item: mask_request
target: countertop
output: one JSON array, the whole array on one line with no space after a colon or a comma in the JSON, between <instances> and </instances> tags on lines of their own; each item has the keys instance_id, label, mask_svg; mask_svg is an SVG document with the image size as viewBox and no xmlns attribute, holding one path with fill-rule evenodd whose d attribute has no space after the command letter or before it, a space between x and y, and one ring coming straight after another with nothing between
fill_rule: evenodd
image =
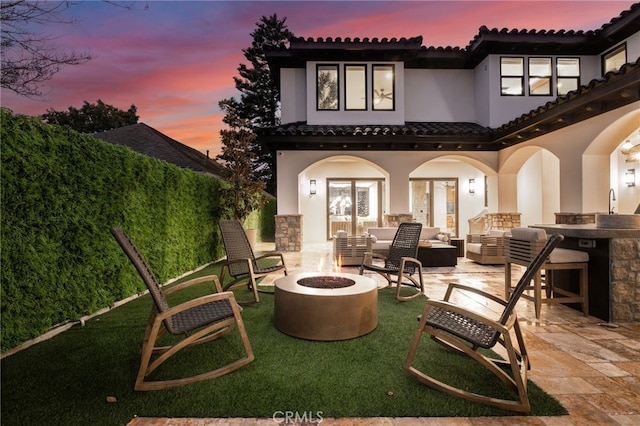
<instances>
[{"instance_id":1,"label":"countertop","mask_svg":"<svg viewBox=\"0 0 640 426\"><path fill-rule=\"evenodd\" d=\"M559 233L566 237L585 238L640 238L640 229L619 229L597 228L595 224L582 224L578 225L564 224L536 224L529 227L544 229L548 234Z\"/></svg>"}]
</instances>

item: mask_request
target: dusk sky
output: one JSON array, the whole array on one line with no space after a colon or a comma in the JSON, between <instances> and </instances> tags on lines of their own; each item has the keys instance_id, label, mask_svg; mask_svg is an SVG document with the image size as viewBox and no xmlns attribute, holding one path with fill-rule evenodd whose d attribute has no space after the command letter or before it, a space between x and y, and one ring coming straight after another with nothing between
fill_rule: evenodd
<instances>
[{"instance_id":1,"label":"dusk sky","mask_svg":"<svg viewBox=\"0 0 640 426\"><path fill-rule=\"evenodd\" d=\"M43 114L47 109L66 110L70 106L80 108L85 100L94 104L98 99L125 110L135 103L142 122L193 148L216 155L220 151L219 132L223 127L218 101L238 94L233 83L239 63L247 63L241 51L252 43L250 35L261 17L275 14L286 19L287 27L298 37L402 38L422 35L424 46L465 48L477 33L480 27L537 30L595 30L632 6L632 1L398 1L135 1L131 10L96 1L87 1L70 9L68 13L76 23L43 29L45 33L55 35L55 46L66 51L88 52L96 58L82 65L66 67L43 87L46 96L40 100L22 98L2 88L1 105L19 113L34 115Z\"/></svg>"}]
</instances>

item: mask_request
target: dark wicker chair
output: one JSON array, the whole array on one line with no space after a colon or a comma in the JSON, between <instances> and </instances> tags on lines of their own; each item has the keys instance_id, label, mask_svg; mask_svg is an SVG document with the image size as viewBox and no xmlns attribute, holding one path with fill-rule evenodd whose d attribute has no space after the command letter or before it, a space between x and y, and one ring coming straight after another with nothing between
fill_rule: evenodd
<instances>
[{"instance_id":1,"label":"dark wicker chair","mask_svg":"<svg viewBox=\"0 0 640 426\"><path fill-rule=\"evenodd\" d=\"M120 228L113 228L111 232L142 278L153 299L153 307L147 324L142 343L140 368L133 388L139 391L164 389L222 376L239 368L254 360L252 349L244 326L239 307L232 292L223 292L218 278L214 275L201 277L181 283L163 291L151 270L126 233ZM188 377L168 380L149 380L148 376L170 357L186 347L212 341L234 330L236 324L245 350L245 355L235 361L207 372ZM190 286L213 281L217 293L204 296L170 307L165 296ZM159 338L167 333L183 337L170 346L155 346Z\"/></svg>"},{"instance_id":2,"label":"dark wicker chair","mask_svg":"<svg viewBox=\"0 0 640 426\"><path fill-rule=\"evenodd\" d=\"M530 406L527 389L527 372L530 367L529 360L515 310L515 306L523 292L530 284L550 253L563 239L562 235L552 235L546 244L528 266L525 272L512 292L508 301L478 289L455 283L449 284L443 301L428 300L419 319L419 324L414 336L403 368L423 383L437 390L469 400L494 406L502 409L520 412L530 412ZM421 371L413 365L421 337L426 332L434 340L447 348L466 355L474 359L493 373L517 395L518 400L495 398L461 389L441 381ZM449 301L454 290L473 294L468 296L475 298L481 296L487 300L505 307L497 321ZM492 349L498 342L506 351L507 360L484 354L478 349ZM452 360L448 377L455 377L455 360ZM511 331L516 338L512 341Z\"/></svg>"},{"instance_id":3,"label":"dark wicker chair","mask_svg":"<svg viewBox=\"0 0 640 426\"><path fill-rule=\"evenodd\" d=\"M282 271L287 275L287 270L282 253L276 252L269 252L256 257L241 224L238 220L221 220L219 224L226 252L226 260L223 264L220 279L224 286L225 291L239 286L246 285L253 291L255 302L259 302L259 297L256 279L260 278L275 272ZM278 260L275 265L264 265L264 261L270 258ZM226 273L233 277L230 283L224 284Z\"/></svg>"},{"instance_id":4,"label":"dark wicker chair","mask_svg":"<svg viewBox=\"0 0 640 426\"><path fill-rule=\"evenodd\" d=\"M422 274L422 263L416 258L422 225L421 223L406 222L400 224L389 249L388 255L385 256L377 253L366 253L363 262L360 267L360 276L365 270L377 272L382 275L387 281L389 286L396 284L396 296L397 300L404 301L409 300L424 294L424 286ZM405 284L412 286L419 290L418 292L409 296L401 296L401 286ZM417 279L412 276L417 272ZM395 281L393 278L394 274L396 277Z\"/></svg>"}]
</instances>

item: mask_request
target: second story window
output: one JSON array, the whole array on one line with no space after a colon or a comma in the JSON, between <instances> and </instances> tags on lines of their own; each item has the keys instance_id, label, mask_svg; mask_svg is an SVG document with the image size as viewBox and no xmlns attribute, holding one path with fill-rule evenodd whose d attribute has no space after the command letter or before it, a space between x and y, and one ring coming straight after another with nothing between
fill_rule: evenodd
<instances>
[{"instance_id":1,"label":"second story window","mask_svg":"<svg viewBox=\"0 0 640 426\"><path fill-rule=\"evenodd\" d=\"M317 109L320 110L339 110L339 100L338 65L317 65L316 71Z\"/></svg>"},{"instance_id":2,"label":"second story window","mask_svg":"<svg viewBox=\"0 0 640 426\"><path fill-rule=\"evenodd\" d=\"M345 110L367 110L366 87L367 83L366 76L366 65L345 65Z\"/></svg>"},{"instance_id":3,"label":"second story window","mask_svg":"<svg viewBox=\"0 0 640 426\"><path fill-rule=\"evenodd\" d=\"M580 58L557 58L556 62L557 82L557 95L560 96L565 95L570 92L578 89L580 82Z\"/></svg>"},{"instance_id":4,"label":"second story window","mask_svg":"<svg viewBox=\"0 0 640 426\"><path fill-rule=\"evenodd\" d=\"M552 84L551 86L552 71L551 58L543 58L533 57L528 59L529 89L529 95L536 96L548 96L552 95Z\"/></svg>"},{"instance_id":5,"label":"second story window","mask_svg":"<svg viewBox=\"0 0 640 426\"><path fill-rule=\"evenodd\" d=\"M603 75L611 71L615 71L619 69L623 65L627 62L626 55L626 44L623 44L604 54L602 60Z\"/></svg>"},{"instance_id":6,"label":"second story window","mask_svg":"<svg viewBox=\"0 0 640 426\"><path fill-rule=\"evenodd\" d=\"M373 65L373 84L372 109L377 111L390 110L394 110L395 108L394 88L395 82L395 70L394 65Z\"/></svg>"},{"instance_id":7,"label":"second story window","mask_svg":"<svg viewBox=\"0 0 640 426\"><path fill-rule=\"evenodd\" d=\"M524 59L520 57L501 57L501 95L512 96L524 96Z\"/></svg>"}]
</instances>

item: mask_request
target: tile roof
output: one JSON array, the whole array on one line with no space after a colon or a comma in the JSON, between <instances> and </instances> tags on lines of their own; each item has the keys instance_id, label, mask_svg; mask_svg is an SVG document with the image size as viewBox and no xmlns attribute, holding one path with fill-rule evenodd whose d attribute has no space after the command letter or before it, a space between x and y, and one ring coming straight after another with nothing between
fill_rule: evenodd
<instances>
[{"instance_id":1,"label":"tile roof","mask_svg":"<svg viewBox=\"0 0 640 426\"><path fill-rule=\"evenodd\" d=\"M478 33L465 48L446 46L448 47L422 46L423 37L381 39L375 38L312 38L294 37L290 40L289 47L282 46L265 49L272 73L277 76L281 67L303 67L307 60L403 60L406 68L473 68L489 54L521 54L554 55L575 54L588 55L598 54L610 46L616 44L640 30L640 3L634 3L630 8L597 29L587 31L561 30L491 29L485 26L480 27Z\"/></svg>"},{"instance_id":2,"label":"tile roof","mask_svg":"<svg viewBox=\"0 0 640 426\"><path fill-rule=\"evenodd\" d=\"M268 128L264 134L277 135L311 135L334 136L352 136L361 135L365 136L392 135L396 136L405 135L426 135L449 134L453 133L460 134L482 134L487 133L489 129L475 123L465 122L407 122L402 125L307 125L306 122L298 122L276 127Z\"/></svg>"},{"instance_id":3,"label":"tile roof","mask_svg":"<svg viewBox=\"0 0 640 426\"><path fill-rule=\"evenodd\" d=\"M228 173L226 168L200 152L177 141L143 123L139 123L102 132L94 133L94 137L113 144L124 145L139 153L175 164L180 167L191 169L195 171L220 177L224 176Z\"/></svg>"}]
</instances>

